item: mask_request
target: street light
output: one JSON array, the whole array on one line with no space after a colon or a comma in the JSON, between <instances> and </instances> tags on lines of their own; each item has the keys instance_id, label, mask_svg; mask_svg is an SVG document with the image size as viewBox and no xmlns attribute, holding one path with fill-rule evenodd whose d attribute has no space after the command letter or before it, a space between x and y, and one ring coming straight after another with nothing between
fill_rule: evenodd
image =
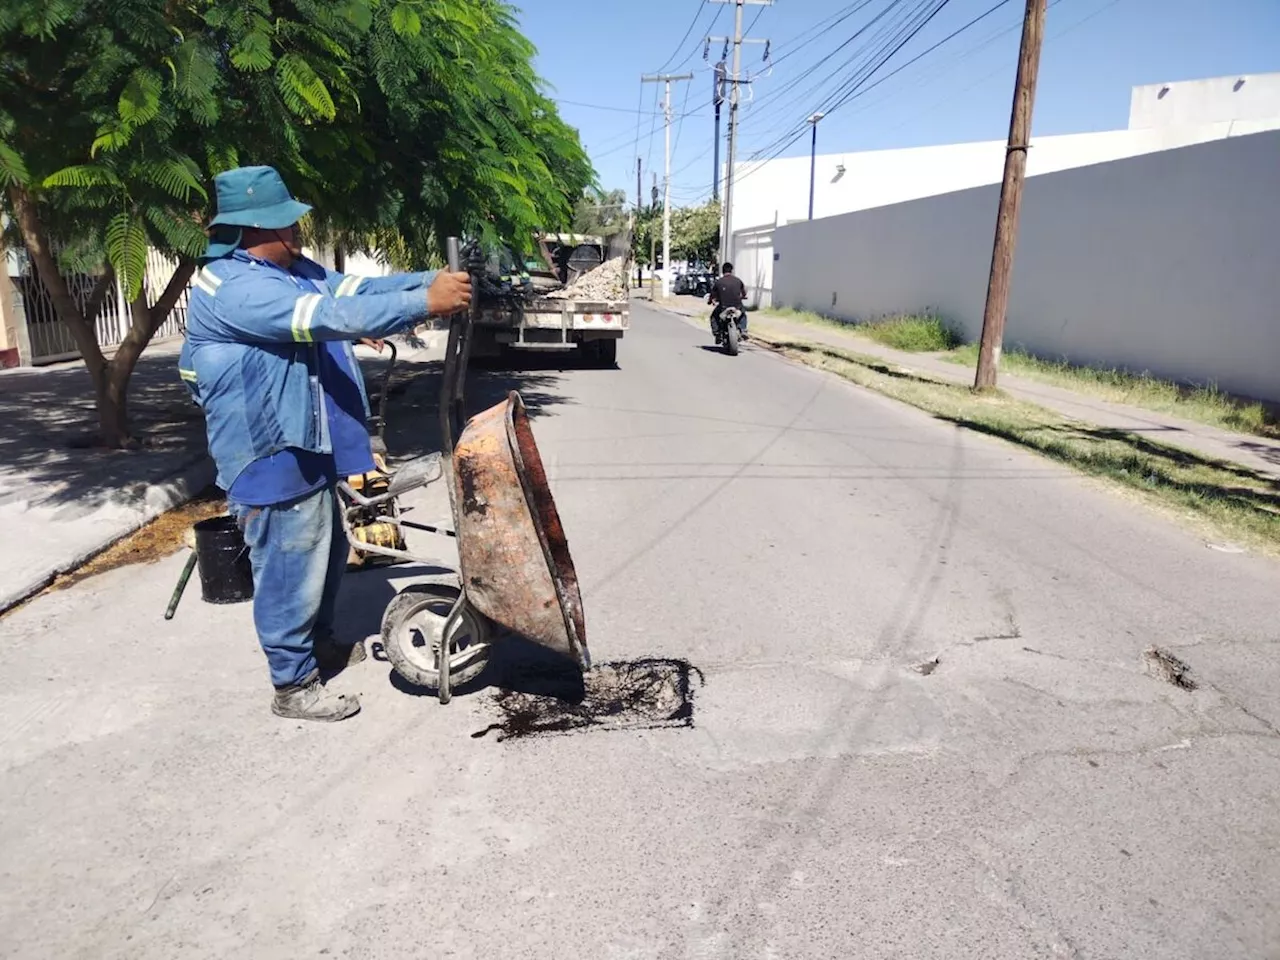
<instances>
[{"instance_id":1,"label":"street light","mask_svg":"<svg viewBox=\"0 0 1280 960\"><path fill-rule=\"evenodd\" d=\"M812 126L810 183L808 218L811 222L813 218L816 160L816 138L818 122L824 117L824 113L816 112L806 119Z\"/></svg>"}]
</instances>

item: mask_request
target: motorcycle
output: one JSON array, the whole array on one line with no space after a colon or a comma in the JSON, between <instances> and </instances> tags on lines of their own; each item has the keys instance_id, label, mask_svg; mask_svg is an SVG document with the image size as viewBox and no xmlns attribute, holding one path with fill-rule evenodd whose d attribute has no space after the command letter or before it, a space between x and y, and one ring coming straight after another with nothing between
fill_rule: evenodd
<instances>
[{"instance_id":1,"label":"motorcycle","mask_svg":"<svg viewBox=\"0 0 1280 960\"><path fill-rule=\"evenodd\" d=\"M743 310L735 307L726 307L721 312L717 320L713 325L713 333L716 339L716 343L723 348L725 353L730 356L736 356L739 351L739 344L743 335L742 327L745 317Z\"/></svg>"}]
</instances>

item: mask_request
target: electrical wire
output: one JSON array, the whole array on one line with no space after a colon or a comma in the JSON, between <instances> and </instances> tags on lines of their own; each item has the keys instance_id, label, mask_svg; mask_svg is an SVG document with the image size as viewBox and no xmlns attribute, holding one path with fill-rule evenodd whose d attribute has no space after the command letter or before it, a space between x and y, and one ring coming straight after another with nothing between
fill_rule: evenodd
<instances>
[{"instance_id":1,"label":"electrical wire","mask_svg":"<svg viewBox=\"0 0 1280 960\"><path fill-rule=\"evenodd\" d=\"M921 16L887 53L875 60L874 65L856 75L819 105L823 113L829 115L837 111L852 99L858 90L882 67L900 52L951 0L934 0L934 8ZM770 155L739 177L735 177L735 186L763 167L769 160L777 158L805 134L808 121L804 120L797 124L796 132L772 151ZM749 162L760 157L758 152L748 159Z\"/></svg>"},{"instance_id":2,"label":"electrical wire","mask_svg":"<svg viewBox=\"0 0 1280 960\"><path fill-rule=\"evenodd\" d=\"M877 24L882 19L902 6L907 0L892 0L889 4L866 24L783 87L767 96L781 96L796 87L844 49ZM874 0L858 0L833 16L816 25L825 31L845 21L871 4ZM827 83L835 75L865 52L865 46L859 48L828 76L804 91L801 97L807 97ZM682 172L712 151L714 143L680 169ZM755 119L760 119L760 115L755 112L764 97L751 104L751 116ZM808 41L790 52L795 53L813 41ZM772 60L775 65L786 57L785 56ZM739 120L739 129L745 122L744 118ZM802 37L813 28L798 35Z\"/></svg>"},{"instance_id":3,"label":"electrical wire","mask_svg":"<svg viewBox=\"0 0 1280 960\"><path fill-rule=\"evenodd\" d=\"M985 11L908 61L873 82L869 82L874 73L897 52L941 10L941 5L909 36L903 39L891 53L843 94L837 98L828 112L833 112L864 95L977 25L1011 0L1006 0ZM769 161L778 157L807 131L807 124L798 125L796 135L786 138L786 142L777 147L778 140L774 141L772 153L734 179L739 183L757 171ZM998 38L1021 28L1021 19L1016 23L998 31L945 63L950 66L966 59ZM1118 4L1121 0L1112 0L1080 20L1046 38L1046 44L1074 30ZM950 95L922 112L928 112L960 93L979 85L994 76L1007 71L1007 67L1001 67L967 87ZM711 153L714 142L673 173L672 180ZM672 191L682 197L706 197L706 191ZM1057 6L1062 0L1051 0L1049 7ZM912 118L890 129L896 129L911 122ZM863 2L851 5L860 9L867 4ZM850 11L847 7L840 15L846 18ZM802 38L814 28L797 35ZM818 24L825 25L831 18ZM882 98L877 104L889 98Z\"/></svg>"},{"instance_id":4,"label":"electrical wire","mask_svg":"<svg viewBox=\"0 0 1280 960\"><path fill-rule=\"evenodd\" d=\"M708 4L708 0L701 0L701 1L684 35L677 45L674 51L654 73L662 73L676 58L693 32L703 11Z\"/></svg>"},{"instance_id":5,"label":"electrical wire","mask_svg":"<svg viewBox=\"0 0 1280 960\"><path fill-rule=\"evenodd\" d=\"M853 99L859 98L914 64L927 55L979 23L1002 8L1008 5L1013 0L1000 0L995 4L986 10L912 58L871 84L859 91ZM1055 5L1059 0L1054 0Z\"/></svg>"},{"instance_id":6,"label":"electrical wire","mask_svg":"<svg viewBox=\"0 0 1280 960\"><path fill-rule=\"evenodd\" d=\"M909 8L899 22L887 25L874 37L844 62L847 66L858 60L863 61L812 109L806 109L802 116L767 145L756 150L746 158L747 162L754 161L780 147L784 149L806 130L809 116L816 112L831 113L844 103L840 98L846 93L858 88L921 31L947 4L950 0L925 0L914 8ZM896 1L886 11L897 6ZM865 26L858 34L867 30Z\"/></svg>"},{"instance_id":7,"label":"electrical wire","mask_svg":"<svg viewBox=\"0 0 1280 960\"><path fill-rule=\"evenodd\" d=\"M761 104L770 103L770 110L774 109L778 98L797 88L806 79L814 74L826 63L864 34L876 26L879 21L902 7L906 0L892 0L888 6L834 49L785 84L755 100L753 104L752 119L760 119L766 111L761 111ZM798 96L782 103L783 111L800 101L808 99L836 76L843 73L852 64L867 53L869 45L878 42L874 36L869 43L856 48L849 56L819 81L809 87Z\"/></svg>"},{"instance_id":8,"label":"electrical wire","mask_svg":"<svg viewBox=\"0 0 1280 960\"><path fill-rule=\"evenodd\" d=\"M952 91L931 105L890 127L885 128L885 132L896 130L908 125L924 115L953 100L958 96L983 84L998 75L1007 73L1008 67L1002 66L979 78L965 87ZM1046 36L1043 42L1045 46L1078 28L1118 4L1122 0L1112 0L1079 20L1057 32ZM1020 29L1022 25L1021 20L1000 33L988 38L988 42L1000 36ZM1062 0L1052 0L1046 9L1051 9Z\"/></svg>"},{"instance_id":9,"label":"electrical wire","mask_svg":"<svg viewBox=\"0 0 1280 960\"><path fill-rule=\"evenodd\" d=\"M625 113L625 114L644 113L639 107L635 109L602 104L598 104L562 99L556 99L555 103L603 111ZM689 114L689 116L698 116L707 117L711 115L707 114ZM661 111L657 111L657 115L661 116Z\"/></svg>"}]
</instances>

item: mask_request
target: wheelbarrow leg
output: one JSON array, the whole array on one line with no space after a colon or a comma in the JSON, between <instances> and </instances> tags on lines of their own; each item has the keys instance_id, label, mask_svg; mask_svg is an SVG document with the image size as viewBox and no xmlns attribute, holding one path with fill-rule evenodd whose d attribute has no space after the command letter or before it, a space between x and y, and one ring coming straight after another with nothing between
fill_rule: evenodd
<instances>
[{"instance_id":1,"label":"wheelbarrow leg","mask_svg":"<svg viewBox=\"0 0 1280 960\"><path fill-rule=\"evenodd\" d=\"M461 618L466 602L465 589L459 595L445 621L442 628L437 665L438 673L438 700L443 705L450 703L452 696L451 658L450 639Z\"/></svg>"}]
</instances>

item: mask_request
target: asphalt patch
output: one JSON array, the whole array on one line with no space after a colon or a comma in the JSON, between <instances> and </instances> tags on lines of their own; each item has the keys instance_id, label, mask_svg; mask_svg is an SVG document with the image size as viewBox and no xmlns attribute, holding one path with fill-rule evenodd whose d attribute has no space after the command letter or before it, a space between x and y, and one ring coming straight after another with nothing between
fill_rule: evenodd
<instances>
[{"instance_id":1,"label":"asphalt patch","mask_svg":"<svg viewBox=\"0 0 1280 960\"><path fill-rule=\"evenodd\" d=\"M521 678L520 689L502 689L492 697L501 719L471 736L479 738L496 731L498 741L560 735L583 731L680 729L693 727L695 693L706 681L700 670L682 659L646 658L633 661L603 663L584 675L573 671L544 668Z\"/></svg>"}]
</instances>

